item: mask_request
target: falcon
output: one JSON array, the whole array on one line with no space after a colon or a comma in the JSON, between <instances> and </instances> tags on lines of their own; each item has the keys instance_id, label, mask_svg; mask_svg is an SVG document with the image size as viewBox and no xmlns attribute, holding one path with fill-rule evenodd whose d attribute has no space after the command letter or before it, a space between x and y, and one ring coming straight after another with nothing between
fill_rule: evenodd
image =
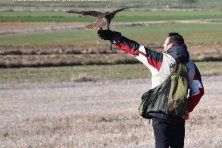
<instances>
[{"instance_id":1,"label":"falcon","mask_svg":"<svg viewBox=\"0 0 222 148\"><path fill-rule=\"evenodd\" d=\"M126 7L128 8L123 8L115 10L111 12L108 12L108 11L104 13L105 12L93 11L80 11L70 10L66 12L69 13L74 13L79 14L92 16L97 18L96 22L94 23L89 24L84 27L87 29L98 29L96 30L102 29L106 29L110 30L110 27L109 27L112 20L116 14L117 13L122 11L126 9L132 8L136 8L134 7ZM110 45L110 49L112 50L112 42ZM97 39L97 43L98 45L98 41Z\"/></svg>"},{"instance_id":2,"label":"falcon","mask_svg":"<svg viewBox=\"0 0 222 148\"><path fill-rule=\"evenodd\" d=\"M117 13L126 9L130 9L128 8L120 8L122 9L118 9L111 12L108 12L108 11L104 13L103 12L95 11L77 11L71 10L66 12L70 13L74 13L79 14L92 16L97 18L96 22L94 23L89 24L84 27L87 29L110 29L109 27L112 20L116 14Z\"/></svg>"}]
</instances>

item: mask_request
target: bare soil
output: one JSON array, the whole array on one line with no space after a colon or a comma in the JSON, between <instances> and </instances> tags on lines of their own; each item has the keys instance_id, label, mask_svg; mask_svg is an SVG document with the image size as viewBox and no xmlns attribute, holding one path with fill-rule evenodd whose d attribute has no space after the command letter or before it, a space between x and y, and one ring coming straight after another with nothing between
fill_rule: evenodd
<instances>
[{"instance_id":1,"label":"bare soil","mask_svg":"<svg viewBox=\"0 0 222 148\"><path fill-rule=\"evenodd\" d=\"M84 29L87 23L53 23L45 22L47 23L39 22L12 22L14 23L8 22L1 22L0 25L0 35L13 34L31 32L45 32L59 30L79 29ZM198 19L194 20L185 20L165 21L155 21L135 22L128 22L112 23L111 26L112 28L119 27L123 27L142 26L152 26L172 24L180 24L199 23L222 23L222 19Z\"/></svg>"},{"instance_id":2,"label":"bare soil","mask_svg":"<svg viewBox=\"0 0 222 148\"><path fill-rule=\"evenodd\" d=\"M137 110L139 105L141 94L151 87L151 83L150 79L137 79L135 80L109 81L87 82L42 83L36 84L16 84L0 85L0 100L1 104L0 113L0 146L6 148L10 147L14 148L33 147L83 147L125 147L154 148L154 140L152 126L149 121L140 117ZM207 148L212 147L217 148L222 147L222 99L221 95L222 91L221 85L222 75L218 76L211 76L203 77L203 81L205 88L205 95L195 109L191 114L191 118L186 123L186 129L185 148Z\"/></svg>"}]
</instances>

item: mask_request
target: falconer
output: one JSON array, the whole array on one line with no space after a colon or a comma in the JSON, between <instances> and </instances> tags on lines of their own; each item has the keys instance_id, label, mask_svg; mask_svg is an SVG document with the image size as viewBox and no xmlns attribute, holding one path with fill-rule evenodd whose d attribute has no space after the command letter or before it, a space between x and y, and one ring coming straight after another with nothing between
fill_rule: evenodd
<instances>
[{"instance_id":1,"label":"falconer","mask_svg":"<svg viewBox=\"0 0 222 148\"><path fill-rule=\"evenodd\" d=\"M177 64L182 63L186 66L188 73L188 82L190 91L189 96L187 100L187 109L186 113L182 116L175 116L160 112L151 112L149 115L151 116L153 129L155 138L155 144L156 148L169 148L167 147L176 148L184 148L185 126L185 121L198 103L204 93L204 88L202 82L201 75L197 67L193 62L189 60L189 54L187 50L187 47L182 36L178 33L173 32L168 34L163 45L163 52L157 52L150 49L140 44L121 35L121 33L109 30L99 30L98 33L101 39L110 40L118 48L131 55L144 64L151 72L152 78L151 77L152 85L152 89L162 84L173 71Z\"/></svg>"}]
</instances>

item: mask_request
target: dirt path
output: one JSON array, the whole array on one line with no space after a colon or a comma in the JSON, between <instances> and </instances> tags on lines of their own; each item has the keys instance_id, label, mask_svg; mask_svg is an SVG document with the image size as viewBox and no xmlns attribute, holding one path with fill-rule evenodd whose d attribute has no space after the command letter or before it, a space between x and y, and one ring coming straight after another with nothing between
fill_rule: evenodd
<instances>
[{"instance_id":1,"label":"dirt path","mask_svg":"<svg viewBox=\"0 0 222 148\"><path fill-rule=\"evenodd\" d=\"M26 23L12 22L1 22L0 25L0 35L14 34L32 32L45 32L54 31L65 30L80 29L84 29L84 25L85 27L86 23L40 23L38 22L34 23L24 22ZM121 27L140 26L151 26L172 24L176 24L199 23L222 23L222 19L201 19L197 20L186 20L166 21L155 21L139 22L135 22L117 23L113 23L112 22L111 27L115 28L116 27Z\"/></svg>"},{"instance_id":2,"label":"dirt path","mask_svg":"<svg viewBox=\"0 0 222 148\"><path fill-rule=\"evenodd\" d=\"M37 23L39 22L31 23L26 23L8 22L4 22L0 23L0 35L15 34L21 33L34 32L43 32L56 31L61 30L78 29L83 29L85 25L84 23Z\"/></svg>"},{"instance_id":3,"label":"dirt path","mask_svg":"<svg viewBox=\"0 0 222 148\"><path fill-rule=\"evenodd\" d=\"M0 113L0 146L4 147L95 147L147 147L151 148L154 147L153 135L151 125L145 120L140 117L137 110L141 94L150 87L150 79L140 79L136 80L109 81L95 82L68 82L53 84L36 84L0 85L0 100L1 104ZM206 93L198 106L191 115L191 119L186 122L186 134L185 147L189 148L208 147L222 147L222 96L221 98L222 90L221 84L222 76L203 77L204 84Z\"/></svg>"}]
</instances>

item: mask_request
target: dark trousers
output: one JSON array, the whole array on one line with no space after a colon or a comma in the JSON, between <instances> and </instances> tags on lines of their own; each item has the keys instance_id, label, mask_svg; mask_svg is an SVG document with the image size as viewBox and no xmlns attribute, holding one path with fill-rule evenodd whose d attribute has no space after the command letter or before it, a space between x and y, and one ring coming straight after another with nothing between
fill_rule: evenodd
<instances>
[{"instance_id":1,"label":"dark trousers","mask_svg":"<svg viewBox=\"0 0 222 148\"><path fill-rule=\"evenodd\" d=\"M170 148L168 147L175 148L183 148L184 144L185 130L185 121L181 118L173 118L169 120L153 117L152 119L152 123L154 132L155 140L155 144L156 148Z\"/></svg>"}]
</instances>

